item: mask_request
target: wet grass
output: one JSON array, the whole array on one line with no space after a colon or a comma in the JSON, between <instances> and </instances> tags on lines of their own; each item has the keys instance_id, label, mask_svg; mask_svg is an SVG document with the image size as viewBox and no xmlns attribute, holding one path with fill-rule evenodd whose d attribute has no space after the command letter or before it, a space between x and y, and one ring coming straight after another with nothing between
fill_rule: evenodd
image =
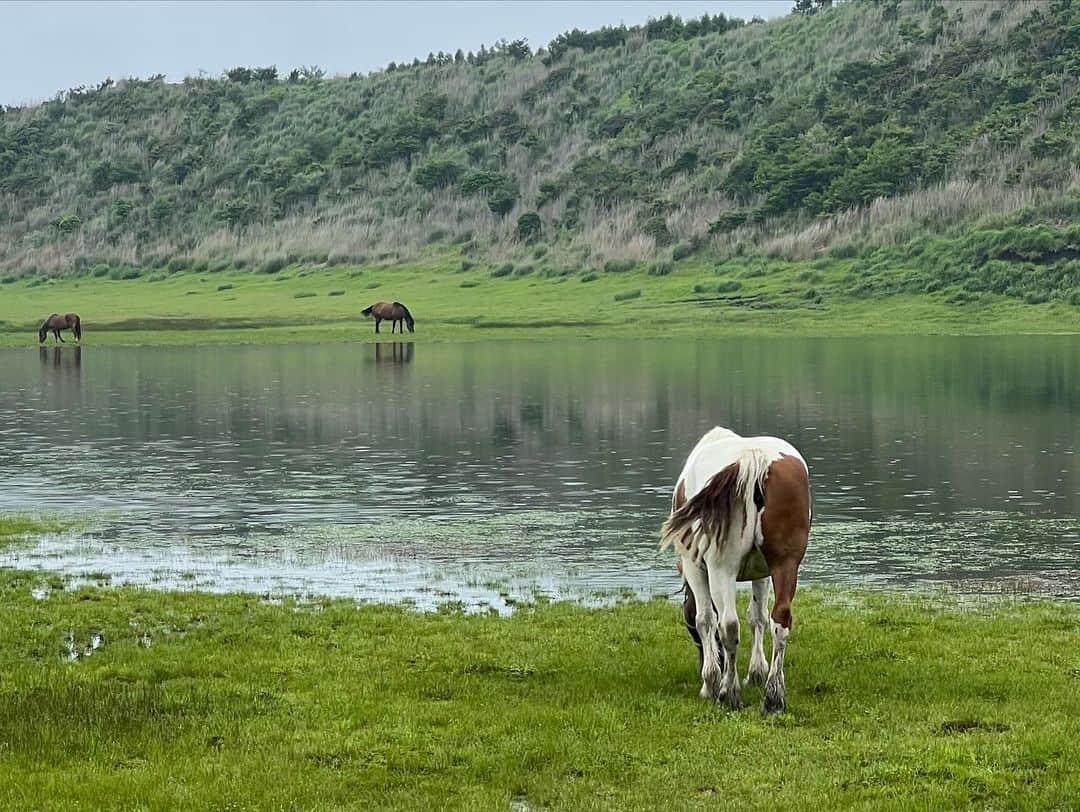
<instances>
[{"instance_id":1,"label":"wet grass","mask_svg":"<svg viewBox=\"0 0 1080 812\"><path fill-rule=\"evenodd\" d=\"M57 532L69 527L71 523L52 518L46 519L29 516L0 516L0 548L25 541L43 533Z\"/></svg>"},{"instance_id":2,"label":"wet grass","mask_svg":"<svg viewBox=\"0 0 1080 812\"><path fill-rule=\"evenodd\" d=\"M1034 304L986 293L956 303L950 293L857 295L849 280L859 267L855 259L800 264L752 258L718 264L695 256L673 266L671 274L651 275L645 267L618 273L542 274L493 276L483 264L460 273L460 258L440 256L397 267L286 268L274 276L249 272L147 274L131 279L79 277L43 282L39 279L11 282L0 297L0 345L36 344L36 327L50 312L80 312L88 344L166 344L374 340L373 325L359 316L360 310L379 299L406 301L417 319L416 341L558 338L762 335L869 335L1073 333L1080 331L1080 308L1061 302ZM221 291L230 295L197 295Z\"/></svg>"},{"instance_id":3,"label":"wet grass","mask_svg":"<svg viewBox=\"0 0 1080 812\"><path fill-rule=\"evenodd\" d=\"M333 601L298 602L133 589L65 588L54 576L6 571L0 577L5 634L0 639L0 798L15 808L508 808L515 798L534 808L672 809L735 806L800 809L858 805L893 807L1069 807L1080 794L1075 744L1080 733L1080 657L1074 644L1080 606L1042 602L953 606L947 598L804 590L788 655L789 715L764 720L753 707L732 714L696 699L695 654L680 622L678 607L662 599L595 610L560 604L523 609L510 619L448 610L435 614ZM748 701L759 701L759 689L746 689Z\"/></svg>"}]
</instances>

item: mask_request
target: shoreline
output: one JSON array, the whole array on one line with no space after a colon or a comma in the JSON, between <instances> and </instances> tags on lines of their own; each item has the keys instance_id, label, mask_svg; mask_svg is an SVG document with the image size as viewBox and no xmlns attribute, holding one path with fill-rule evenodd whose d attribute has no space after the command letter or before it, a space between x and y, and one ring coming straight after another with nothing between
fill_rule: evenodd
<instances>
[{"instance_id":1,"label":"shoreline","mask_svg":"<svg viewBox=\"0 0 1080 812\"><path fill-rule=\"evenodd\" d=\"M226 327L204 330L130 330L98 329L91 333L85 331L81 344L67 337L64 344L57 344L50 338L39 344L35 336L25 331L0 331L0 349L65 349L81 347L177 347L188 346L340 344L371 345L383 343L449 344L456 343L607 341L637 341L750 339L809 339L1008 338L1080 338L1080 322L1076 330L1041 329L1037 326L1015 330L1003 325L974 324L969 327L950 329L899 329L893 324L881 330L857 323L827 328L795 324L784 329L771 325L733 327L717 329L652 331L633 326L599 325L583 329L516 326L486 328L482 325L463 328L452 325L404 335L381 334L377 337L357 328L356 322L342 321L319 326L295 325L262 328Z\"/></svg>"},{"instance_id":2,"label":"shoreline","mask_svg":"<svg viewBox=\"0 0 1080 812\"><path fill-rule=\"evenodd\" d=\"M330 268L285 270L275 276L248 272L190 272L125 280L90 277L63 277L43 283L30 280L0 286L0 347L37 347L37 325L50 312L78 312L82 319L85 345L162 345L276 343L373 343L377 341L460 342L691 338L716 339L745 336L859 337L1046 335L1080 335L1080 307L1060 302L1032 305L1007 297L986 295L963 304L952 303L942 294L900 295L860 298L845 294L846 267L816 272L817 288L808 288L796 266L781 263L739 271L698 263L657 278L642 271L581 276L496 278L482 271L455 272L445 258L425 265L369 269ZM390 335L387 323L376 340L373 322L360 316L361 309L378 300L404 301L416 317L416 332ZM50 335L42 347L55 344Z\"/></svg>"}]
</instances>

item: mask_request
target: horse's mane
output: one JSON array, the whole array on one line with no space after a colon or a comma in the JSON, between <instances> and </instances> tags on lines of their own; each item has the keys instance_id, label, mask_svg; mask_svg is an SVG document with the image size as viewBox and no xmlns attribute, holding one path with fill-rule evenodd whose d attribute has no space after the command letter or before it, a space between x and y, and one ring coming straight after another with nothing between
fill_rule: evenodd
<instances>
[{"instance_id":1,"label":"horse's mane","mask_svg":"<svg viewBox=\"0 0 1080 812\"><path fill-rule=\"evenodd\" d=\"M410 327L415 323L413 318L409 310L405 305L398 301L394 301L393 304L401 308Z\"/></svg>"}]
</instances>

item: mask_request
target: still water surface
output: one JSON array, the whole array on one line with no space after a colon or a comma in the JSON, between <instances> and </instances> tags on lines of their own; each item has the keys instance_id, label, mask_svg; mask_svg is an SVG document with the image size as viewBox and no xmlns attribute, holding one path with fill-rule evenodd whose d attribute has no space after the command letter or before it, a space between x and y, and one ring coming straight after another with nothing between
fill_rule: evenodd
<instances>
[{"instance_id":1,"label":"still water surface","mask_svg":"<svg viewBox=\"0 0 1080 812\"><path fill-rule=\"evenodd\" d=\"M115 583L286 594L324 594L431 606L448 601L499 608L536 595L589 600L618 591L650 596L677 588L672 558L654 549L674 478L699 435L717 423L743 433L783 435L801 449L811 468L816 516L803 581L897 586L931 583L967 591L1034 591L1080 595L1080 339L1015 337L970 339L740 339L697 341L341 345L156 348L53 347L0 351L0 511L59 513L89 520L86 529L0 552L0 565L53 570Z\"/></svg>"}]
</instances>

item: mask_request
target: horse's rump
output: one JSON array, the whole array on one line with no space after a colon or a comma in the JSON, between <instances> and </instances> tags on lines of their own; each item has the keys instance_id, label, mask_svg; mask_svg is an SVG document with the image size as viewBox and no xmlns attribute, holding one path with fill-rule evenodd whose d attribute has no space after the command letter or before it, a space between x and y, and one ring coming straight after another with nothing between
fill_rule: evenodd
<instances>
[{"instance_id":1,"label":"horse's rump","mask_svg":"<svg viewBox=\"0 0 1080 812\"><path fill-rule=\"evenodd\" d=\"M699 560L714 543L722 548L731 534L735 532L751 545L756 540L760 540L759 513L764 491L764 484L771 462L762 449L748 448L741 451L737 459L712 475L703 487L680 506L675 507L661 529L661 550L673 545L690 554L694 560Z\"/></svg>"}]
</instances>

